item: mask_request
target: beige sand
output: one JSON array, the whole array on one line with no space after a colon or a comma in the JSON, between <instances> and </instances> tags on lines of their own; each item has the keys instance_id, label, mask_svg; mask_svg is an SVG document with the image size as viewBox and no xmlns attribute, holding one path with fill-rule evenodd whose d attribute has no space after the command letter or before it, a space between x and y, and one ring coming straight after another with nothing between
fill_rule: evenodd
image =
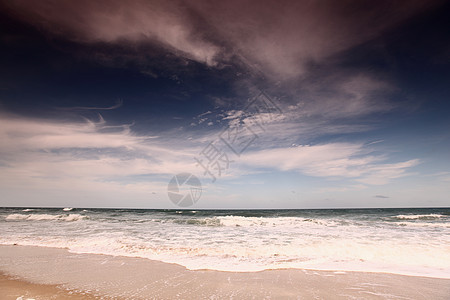
<instances>
[{"instance_id":1,"label":"beige sand","mask_svg":"<svg viewBox=\"0 0 450 300\"><path fill-rule=\"evenodd\" d=\"M54 284L45 288L58 292L57 284L61 288L74 290L81 289L99 297L107 295L122 299L292 299L449 299L450 291L450 280L379 273L315 271L311 270L272 270L250 273L207 271L190 271L181 266L143 259L89 254L74 254L62 249L15 246L0 246L0 270L10 275L19 276L25 280L40 284Z\"/></svg>"},{"instance_id":2,"label":"beige sand","mask_svg":"<svg viewBox=\"0 0 450 300\"><path fill-rule=\"evenodd\" d=\"M60 299L64 300L66 299L70 300L85 299L95 299L97 298L85 293L74 293L74 292L59 288L55 285L47 285L35 284L20 280L1 274L0 275L0 299L4 300L8 300L10 299L15 300L21 297L23 300L32 299L38 300L45 299Z\"/></svg>"}]
</instances>

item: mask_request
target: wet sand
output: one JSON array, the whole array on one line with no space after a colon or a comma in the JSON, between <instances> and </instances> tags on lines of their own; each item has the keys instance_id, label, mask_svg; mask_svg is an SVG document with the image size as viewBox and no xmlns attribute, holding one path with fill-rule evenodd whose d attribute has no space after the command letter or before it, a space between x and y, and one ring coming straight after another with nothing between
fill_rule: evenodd
<instances>
[{"instance_id":1,"label":"wet sand","mask_svg":"<svg viewBox=\"0 0 450 300\"><path fill-rule=\"evenodd\" d=\"M0 277L1 299L14 299L18 297L40 299L110 299L269 299L449 299L450 291L450 279L445 279L378 273L321 271L289 269L281 270L270 270L259 272L224 272L205 270L191 271L181 266L146 259L90 254L75 254L63 249L23 246L0 246L0 271L5 275Z\"/></svg>"},{"instance_id":2,"label":"wet sand","mask_svg":"<svg viewBox=\"0 0 450 300\"><path fill-rule=\"evenodd\" d=\"M13 299L12 300L20 299L27 300L33 299L37 300L44 299L65 299L69 300L88 299L95 299L98 297L90 296L89 294L80 292L78 293L60 288L56 285L50 285L36 284L1 274L0 275L0 299L5 300Z\"/></svg>"}]
</instances>

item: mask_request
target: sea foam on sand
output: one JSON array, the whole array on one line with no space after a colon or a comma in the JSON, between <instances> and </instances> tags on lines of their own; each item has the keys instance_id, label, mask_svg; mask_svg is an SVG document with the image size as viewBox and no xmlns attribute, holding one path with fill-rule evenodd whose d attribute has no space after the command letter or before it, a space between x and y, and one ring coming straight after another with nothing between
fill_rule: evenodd
<instances>
[{"instance_id":1,"label":"sea foam on sand","mask_svg":"<svg viewBox=\"0 0 450 300\"><path fill-rule=\"evenodd\" d=\"M73 254L64 249L18 246L0 246L0 271L12 276L17 276L25 280L39 284L52 284L71 291L83 292L90 296L107 297L114 297L118 299L233 299L281 299L377 299L381 298L392 299L447 299L450 294L450 279L403 276L391 274L351 272L333 272L291 269L244 273L212 271L202 270L190 271L179 265L137 258L87 254Z\"/></svg>"}]
</instances>

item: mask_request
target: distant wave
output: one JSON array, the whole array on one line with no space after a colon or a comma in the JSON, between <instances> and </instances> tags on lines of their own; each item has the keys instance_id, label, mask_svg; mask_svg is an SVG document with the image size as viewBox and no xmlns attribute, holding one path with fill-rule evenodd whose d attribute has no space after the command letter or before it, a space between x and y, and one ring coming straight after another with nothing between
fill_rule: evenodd
<instances>
[{"instance_id":1,"label":"distant wave","mask_svg":"<svg viewBox=\"0 0 450 300\"><path fill-rule=\"evenodd\" d=\"M423 220L427 220L438 219L444 217L444 215L438 214L420 214L416 215L398 215L393 217L397 219L408 220L418 220L416 219Z\"/></svg>"},{"instance_id":2,"label":"distant wave","mask_svg":"<svg viewBox=\"0 0 450 300\"><path fill-rule=\"evenodd\" d=\"M331 227L357 225L357 223L339 219L325 219L313 218L291 217L252 217L234 216L230 215L228 216L224 216L196 218L197 217L187 218L181 218L161 220L162 219L139 220L142 222L153 222L170 223L191 225L213 227L242 227L246 228L255 227L275 227L290 228L300 226Z\"/></svg>"},{"instance_id":3,"label":"distant wave","mask_svg":"<svg viewBox=\"0 0 450 300\"><path fill-rule=\"evenodd\" d=\"M79 214L58 215L42 214L10 214L4 219L9 220L22 220L39 221L54 220L71 222L72 221L77 221L85 218L86 217Z\"/></svg>"},{"instance_id":4,"label":"distant wave","mask_svg":"<svg viewBox=\"0 0 450 300\"><path fill-rule=\"evenodd\" d=\"M69 211L73 210L73 208L63 208L63 211Z\"/></svg>"},{"instance_id":5,"label":"distant wave","mask_svg":"<svg viewBox=\"0 0 450 300\"><path fill-rule=\"evenodd\" d=\"M394 223L400 226L415 227L431 227L440 228L438 227L446 228L450 228L450 223L441 223L423 222L398 222Z\"/></svg>"}]
</instances>

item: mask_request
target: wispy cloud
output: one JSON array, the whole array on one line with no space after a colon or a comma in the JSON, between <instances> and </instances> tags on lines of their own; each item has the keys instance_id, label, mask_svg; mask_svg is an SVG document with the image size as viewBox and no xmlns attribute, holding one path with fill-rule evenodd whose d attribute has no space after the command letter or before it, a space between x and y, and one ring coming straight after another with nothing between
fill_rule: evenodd
<instances>
[{"instance_id":1,"label":"wispy cloud","mask_svg":"<svg viewBox=\"0 0 450 300\"><path fill-rule=\"evenodd\" d=\"M115 102L117 103L111 106L104 107L88 106L84 106L66 107L60 107L57 109L64 110L82 111L84 110L113 110L122 107L123 103L123 101L124 100L120 99Z\"/></svg>"},{"instance_id":2,"label":"wispy cloud","mask_svg":"<svg viewBox=\"0 0 450 300\"><path fill-rule=\"evenodd\" d=\"M278 108L271 111L254 111L244 108L248 103L244 102L239 109L235 108L230 110L217 112L209 116L210 120L215 122L224 127L231 127L243 125L250 127L259 135L258 145L271 148L276 145L283 147L294 144L308 144L310 140L326 135L339 135L369 131L383 125L376 122L369 122L371 115L390 112L400 108L388 101L395 88L386 82L375 79L371 75L360 73L356 75L342 74L337 78L324 78L318 83L308 82L301 88L293 91L287 100L275 100Z\"/></svg>"},{"instance_id":3,"label":"wispy cloud","mask_svg":"<svg viewBox=\"0 0 450 300\"><path fill-rule=\"evenodd\" d=\"M165 175L185 171L193 168L194 164L191 158L195 150L168 145L154 136L139 136L134 134L128 126L116 127L112 130L104 131L107 126L104 122L56 122L7 116L1 116L0 121L0 139L2 146L0 150L0 159L8 163L2 166L3 183L14 181L20 185L29 180L36 178L52 178L51 182L73 178L83 179L87 182L112 181L129 176L142 175Z\"/></svg>"},{"instance_id":4,"label":"wispy cloud","mask_svg":"<svg viewBox=\"0 0 450 300\"><path fill-rule=\"evenodd\" d=\"M367 149L364 148L362 144L350 143L329 143L329 144L309 146L301 146L286 148L278 148L267 150L263 150L247 153L243 156L242 161L247 165L258 168L271 168L283 171L296 171L307 175L331 178L351 178L361 183L377 185L387 183L393 179L408 175L408 170L419 163L420 161L416 159L397 163L383 163L386 157L367 154Z\"/></svg>"},{"instance_id":5,"label":"wispy cloud","mask_svg":"<svg viewBox=\"0 0 450 300\"><path fill-rule=\"evenodd\" d=\"M84 179L88 182L120 181L133 176L167 176L181 172L200 172L193 159L219 131L196 135L192 140L177 138L173 135L165 139L152 136L135 135L129 127L118 127L111 131L103 131L102 127L109 126L103 122L82 122L76 123L47 121L8 116L3 116L0 120L0 138L1 144L0 155L3 183L15 180L17 184L23 184L24 180L52 178L51 183L55 180L66 180L70 178ZM295 171L305 175L329 178L349 178L365 184L383 184L395 178L407 175L409 169L419 163L418 159L394 163L383 163L386 157L382 155L371 155L369 149L361 143L331 143L325 144L282 147L276 147L261 140L262 144L258 147L247 151L233 167L227 176L238 177L244 174L261 172L261 168L268 168L276 172Z\"/></svg>"}]
</instances>

